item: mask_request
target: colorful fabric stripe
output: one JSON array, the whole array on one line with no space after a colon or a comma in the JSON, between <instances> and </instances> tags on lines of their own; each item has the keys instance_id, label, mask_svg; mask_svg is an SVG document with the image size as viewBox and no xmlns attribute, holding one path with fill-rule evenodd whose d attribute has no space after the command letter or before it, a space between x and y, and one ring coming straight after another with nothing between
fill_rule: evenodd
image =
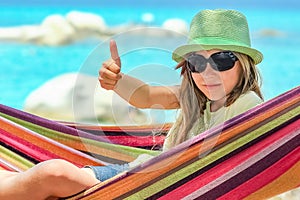
<instances>
[{"instance_id":1,"label":"colorful fabric stripe","mask_svg":"<svg viewBox=\"0 0 300 200\"><path fill-rule=\"evenodd\" d=\"M180 198L187 199L211 199L268 198L285 191L290 190L300 185L300 170L298 165L300 156L299 148L300 138L300 86L235 118L186 142L127 172L106 182L100 184L73 198L74 199L176 199ZM282 185L284 189L270 188L271 184ZM284 181L290 177L296 177L290 184Z\"/></svg>"},{"instance_id":2,"label":"colorful fabric stripe","mask_svg":"<svg viewBox=\"0 0 300 200\"><path fill-rule=\"evenodd\" d=\"M65 122L60 122L63 124L77 129L86 132L102 137L113 143L127 146L136 147L147 149L158 150L162 148L165 137L168 131L172 125L171 123L163 124L152 125L130 126L99 126Z\"/></svg>"},{"instance_id":3,"label":"colorful fabric stripe","mask_svg":"<svg viewBox=\"0 0 300 200\"><path fill-rule=\"evenodd\" d=\"M37 133L54 140L60 143L68 146L74 149L91 154L99 159L105 163L120 163L129 162L135 159L138 155L143 154L158 155L161 151L156 151L139 148L135 148L127 146L114 144L114 142L108 137L102 137L98 135L94 135L85 131L79 130L73 128L57 122L45 119L2 105L0 105L0 116L8 119ZM102 128L107 135L108 132L115 133L119 130L128 131L129 133L136 132L141 132L142 128L126 127L117 128L103 127L98 127L100 133ZM160 139L155 137L150 140L155 142ZM146 130L149 134L149 126Z\"/></svg>"},{"instance_id":4,"label":"colorful fabric stripe","mask_svg":"<svg viewBox=\"0 0 300 200\"><path fill-rule=\"evenodd\" d=\"M172 124L166 124L162 125L160 124L155 125L135 126L101 126L87 125L68 122L70 123L63 122L59 123L24 112L8 107L4 105L0 104L0 115L8 116L22 121L26 121L27 123L34 124L43 128L48 129L55 131L64 133L70 135L79 136L82 138L86 138L99 141L130 146L141 147L147 149L158 149L162 146L164 137ZM132 140L128 140L124 142L123 138L119 139L119 136L131 136Z\"/></svg>"},{"instance_id":5,"label":"colorful fabric stripe","mask_svg":"<svg viewBox=\"0 0 300 200\"><path fill-rule=\"evenodd\" d=\"M273 179L276 174L271 172L276 172L280 173L281 170L267 169L275 166L278 167L278 163L282 168L282 170L286 170L285 168L289 169L290 165L286 164L284 158L282 162L278 161L282 157L286 157L290 158L286 160L290 161L293 165L299 158L299 147L297 151L292 151L291 155L287 155L290 149L284 149L284 145L293 145L289 147L292 149L297 148L294 146L299 146L296 140L299 141L300 137L295 137L293 141L289 143L285 142L286 137L282 139L280 146L272 145L268 146L258 153L253 155L249 159L242 163L240 163L233 169L202 187L188 194L185 198L190 199L198 198L205 199L210 198L217 199L215 198L226 199L242 199L253 192L266 184ZM269 176L263 176L267 174ZM255 177L256 173L258 175Z\"/></svg>"},{"instance_id":6,"label":"colorful fabric stripe","mask_svg":"<svg viewBox=\"0 0 300 200\"><path fill-rule=\"evenodd\" d=\"M4 170L13 171L25 171L25 170L34 166L34 163L18 154L10 150L5 144L1 144L0 147L0 168Z\"/></svg>"},{"instance_id":7,"label":"colorful fabric stripe","mask_svg":"<svg viewBox=\"0 0 300 200\"><path fill-rule=\"evenodd\" d=\"M284 131L280 131L273 135L270 135L268 139L263 140L260 142L242 151L238 155L233 156L226 160L222 159L222 165L218 164L213 167L211 167L209 171L202 172L206 169L200 170L192 175L197 177L189 180L187 183L182 184L181 186L174 190L170 194L166 195L161 199L165 199L171 195L176 195L180 197L190 194L196 191L200 187L202 192L204 192L203 186L207 187L212 188L212 181L221 182L221 178L218 177L228 178L230 172L235 172L236 174L239 168L241 172L242 167L247 168L251 164L255 161L253 159L259 159L259 154L261 158L264 151L269 150L272 150L267 148L274 148L273 144L287 133ZM248 164L248 166L244 166L240 165L241 163ZM234 148L238 144L232 144ZM233 186L226 183L225 186ZM246 138L247 141L250 138ZM242 179L236 179L240 181ZM252 158L252 163L250 162ZM239 182L238 184L243 184Z\"/></svg>"},{"instance_id":8,"label":"colorful fabric stripe","mask_svg":"<svg viewBox=\"0 0 300 200\"><path fill-rule=\"evenodd\" d=\"M35 163L55 158L59 158L67 160L73 163L78 166L83 166L83 163L88 163L91 165L99 165L104 164L98 160L93 157L87 155L73 149L48 138L47 138L28 129L4 118L0 116L0 124L1 142L7 145L12 147L33 159Z\"/></svg>"}]
</instances>

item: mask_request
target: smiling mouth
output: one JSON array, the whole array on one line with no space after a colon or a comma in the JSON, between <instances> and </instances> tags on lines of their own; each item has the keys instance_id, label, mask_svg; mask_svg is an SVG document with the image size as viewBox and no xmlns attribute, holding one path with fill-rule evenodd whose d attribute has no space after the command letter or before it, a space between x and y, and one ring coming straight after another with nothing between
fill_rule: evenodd
<instances>
[{"instance_id":1,"label":"smiling mouth","mask_svg":"<svg viewBox=\"0 0 300 200\"><path fill-rule=\"evenodd\" d=\"M205 86L203 87L210 88L214 88L219 87L222 85L220 84L207 84L202 86Z\"/></svg>"}]
</instances>

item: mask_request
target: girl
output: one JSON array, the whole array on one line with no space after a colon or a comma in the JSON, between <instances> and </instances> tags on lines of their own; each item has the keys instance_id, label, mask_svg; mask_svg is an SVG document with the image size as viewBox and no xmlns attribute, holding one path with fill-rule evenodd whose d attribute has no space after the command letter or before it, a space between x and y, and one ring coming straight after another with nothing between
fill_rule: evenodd
<instances>
[{"instance_id":1,"label":"girl","mask_svg":"<svg viewBox=\"0 0 300 200\"><path fill-rule=\"evenodd\" d=\"M263 101L259 86L259 74L255 65L262 61L262 54L251 47L247 19L240 13L233 10L205 10L198 13L191 22L188 44L177 48L173 53L173 59L179 63L175 69L181 69L182 82L180 86L165 87L161 86L150 86L134 78L121 73L121 63L115 41L110 42L111 59L103 63L102 67L99 72L99 81L102 87L114 91L134 106L141 108L156 108L152 105L159 105L158 108L173 109L181 109L176 121L168 134L163 147L164 151L184 141L257 105ZM120 172L131 168L148 158L143 156L132 163L124 165L113 165L105 167L93 167L80 169L64 160L53 160L44 162L23 173L13 173L4 171L0 172L0 199L44 199L50 197L62 197L71 195L81 191Z\"/></svg>"}]
</instances>

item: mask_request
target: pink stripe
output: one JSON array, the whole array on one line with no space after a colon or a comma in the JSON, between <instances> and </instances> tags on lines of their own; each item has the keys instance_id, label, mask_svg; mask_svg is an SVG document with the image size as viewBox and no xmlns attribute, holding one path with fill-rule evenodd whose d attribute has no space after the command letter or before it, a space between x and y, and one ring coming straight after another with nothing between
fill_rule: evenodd
<instances>
[{"instance_id":1,"label":"pink stripe","mask_svg":"<svg viewBox=\"0 0 300 200\"><path fill-rule=\"evenodd\" d=\"M0 128L1 137L1 141L3 140L4 143L27 155L38 161L42 161L55 158L58 158L58 156L27 141L13 135Z\"/></svg>"},{"instance_id":2,"label":"pink stripe","mask_svg":"<svg viewBox=\"0 0 300 200\"><path fill-rule=\"evenodd\" d=\"M146 146L161 145L163 144L165 136L104 136L104 138L110 141L115 144L119 144L129 146Z\"/></svg>"},{"instance_id":3,"label":"pink stripe","mask_svg":"<svg viewBox=\"0 0 300 200\"><path fill-rule=\"evenodd\" d=\"M198 190L202 187L215 180L226 173L232 170L237 166L244 162L248 159L258 154L263 150L274 144L278 140L286 135L288 131L279 131L274 134L270 135L267 139L265 139L250 147L240 153L236 155L216 166L210 169L206 172L200 175L177 188L163 196L159 199L182 198Z\"/></svg>"},{"instance_id":4,"label":"pink stripe","mask_svg":"<svg viewBox=\"0 0 300 200\"><path fill-rule=\"evenodd\" d=\"M278 178L282 175L292 167L298 162L299 162L300 156L300 147L298 147L274 164L264 171L238 187L219 198L221 200L242 199L246 197L260 189Z\"/></svg>"}]
</instances>

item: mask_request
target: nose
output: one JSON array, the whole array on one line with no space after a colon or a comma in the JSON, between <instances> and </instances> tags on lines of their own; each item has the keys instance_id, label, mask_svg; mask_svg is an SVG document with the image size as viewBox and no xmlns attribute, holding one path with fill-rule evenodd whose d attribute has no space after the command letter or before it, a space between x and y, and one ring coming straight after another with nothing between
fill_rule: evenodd
<instances>
[{"instance_id":1,"label":"nose","mask_svg":"<svg viewBox=\"0 0 300 200\"><path fill-rule=\"evenodd\" d=\"M207 61L206 67L204 71L202 73L203 76L210 76L218 74L217 73L217 71L213 69L210 63L208 62Z\"/></svg>"}]
</instances>

